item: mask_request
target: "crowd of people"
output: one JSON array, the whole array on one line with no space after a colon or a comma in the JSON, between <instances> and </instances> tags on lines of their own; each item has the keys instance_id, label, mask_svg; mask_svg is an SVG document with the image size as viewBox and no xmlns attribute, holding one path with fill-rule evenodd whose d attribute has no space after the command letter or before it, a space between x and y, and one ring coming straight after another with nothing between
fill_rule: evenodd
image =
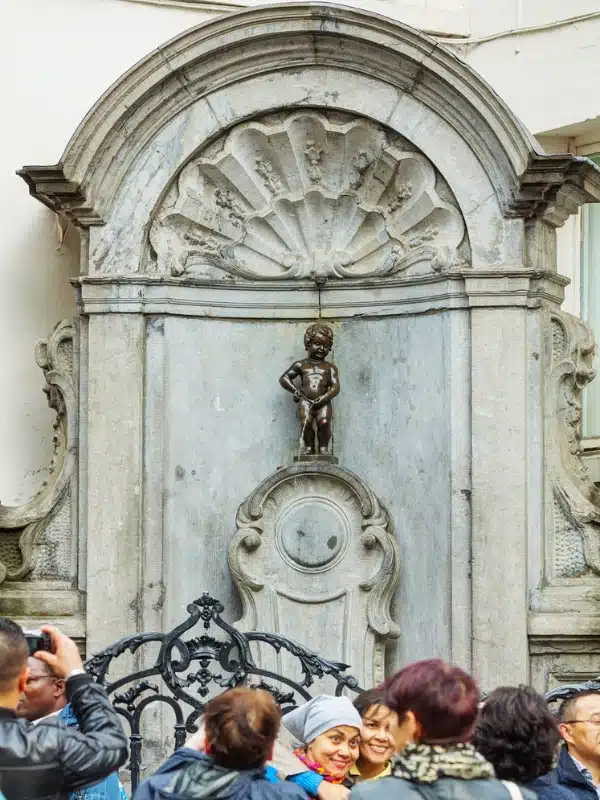
<instances>
[{"instance_id":1,"label":"crowd of people","mask_svg":"<svg viewBox=\"0 0 600 800\"><path fill-rule=\"evenodd\" d=\"M132 800L372 800L598 800L600 796L600 692L577 691L553 714L543 697L530 687L501 687L482 699L473 677L437 658L410 664L376 688L358 695L353 702L346 697L318 696L283 716L273 697L264 690L240 687L223 692L207 704L199 731L138 788ZM128 800L117 772L127 759L127 738L104 690L85 672L76 644L53 627L43 629L50 639L51 649L32 653L21 628L10 620L0 618L0 798L16 800Z\"/></svg>"}]
</instances>

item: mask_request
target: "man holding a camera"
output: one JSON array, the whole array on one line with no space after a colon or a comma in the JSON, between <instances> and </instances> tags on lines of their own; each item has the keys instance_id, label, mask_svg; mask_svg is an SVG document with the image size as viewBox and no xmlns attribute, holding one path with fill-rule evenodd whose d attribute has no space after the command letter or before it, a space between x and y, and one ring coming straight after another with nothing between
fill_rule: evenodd
<instances>
[{"instance_id":1,"label":"man holding a camera","mask_svg":"<svg viewBox=\"0 0 600 800\"><path fill-rule=\"evenodd\" d=\"M105 778L123 764L127 756L127 742L118 718L104 690L85 673L77 647L73 641L50 626L43 628L44 636L26 636L17 624L0 617L0 790L8 800L64 800L69 794ZM27 659L31 655L46 663L55 677L66 680L67 695L79 724L79 730L57 724L52 718L35 726L24 719L18 719L15 712L20 701L28 678Z\"/></svg>"}]
</instances>

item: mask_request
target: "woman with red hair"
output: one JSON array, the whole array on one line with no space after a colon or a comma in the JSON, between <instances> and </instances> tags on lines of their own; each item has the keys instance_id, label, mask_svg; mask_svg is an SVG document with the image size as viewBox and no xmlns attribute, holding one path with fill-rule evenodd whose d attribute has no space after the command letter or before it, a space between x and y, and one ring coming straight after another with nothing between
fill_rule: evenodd
<instances>
[{"instance_id":1,"label":"woman with red hair","mask_svg":"<svg viewBox=\"0 0 600 800\"><path fill-rule=\"evenodd\" d=\"M397 714L396 744L397 754L392 763L390 776L374 782L362 782L352 790L351 800L456 800L536 800L535 794L518 788L515 784L495 780L493 767L473 747L469 742L477 716L480 694L476 683L466 672L439 659L430 659L409 665L386 681L382 688L385 705Z\"/></svg>"}]
</instances>

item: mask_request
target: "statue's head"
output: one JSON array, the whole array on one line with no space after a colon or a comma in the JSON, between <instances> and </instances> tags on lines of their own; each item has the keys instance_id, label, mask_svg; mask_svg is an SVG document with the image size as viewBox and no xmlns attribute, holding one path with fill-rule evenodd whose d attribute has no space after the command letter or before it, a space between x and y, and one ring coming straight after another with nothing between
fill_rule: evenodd
<instances>
[{"instance_id":1,"label":"statue's head","mask_svg":"<svg viewBox=\"0 0 600 800\"><path fill-rule=\"evenodd\" d=\"M327 325L320 323L316 323L311 325L306 329L304 337L304 345L310 357L319 360L326 358L333 344L333 331Z\"/></svg>"}]
</instances>

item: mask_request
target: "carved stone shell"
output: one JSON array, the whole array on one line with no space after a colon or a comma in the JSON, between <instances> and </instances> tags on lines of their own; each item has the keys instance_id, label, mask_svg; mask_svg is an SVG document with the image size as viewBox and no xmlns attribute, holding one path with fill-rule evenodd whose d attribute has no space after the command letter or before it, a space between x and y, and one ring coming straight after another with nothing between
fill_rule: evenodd
<instances>
[{"instance_id":1,"label":"carved stone shell","mask_svg":"<svg viewBox=\"0 0 600 800\"><path fill-rule=\"evenodd\" d=\"M337 114L329 117L311 110L285 114L240 124L185 166L155 214L150 233L153 255L149 270L207 278L236 277L249 280L333 277L342 278L380 277L409 270L413 273L452 267L470 257L463 219L448 187L429 161L402 139L370 121Z\"/></svg>"}]
</instances>

